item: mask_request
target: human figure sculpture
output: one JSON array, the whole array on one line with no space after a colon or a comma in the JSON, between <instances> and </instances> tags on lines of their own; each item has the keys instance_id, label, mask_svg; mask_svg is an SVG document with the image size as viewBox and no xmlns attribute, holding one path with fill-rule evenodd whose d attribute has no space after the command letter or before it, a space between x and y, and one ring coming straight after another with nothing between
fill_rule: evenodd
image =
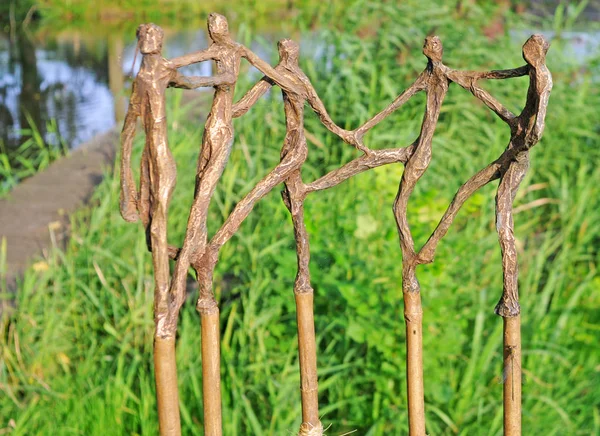
<instances>
[{"instance_id":1,"label":"human figure sculpture","mask_svg":"<svg viewBox=\"0 0 600 436\"><path fill-rule=\"evenodd\" d=\"M214 59L217 69L216 77L222 78L222 83L216 85L212 106L205 125L196 179L196 186L185 239L181 250L177 255L177 261L173 275L171 291L181 304L184 296L187 271L193 260L203 255L207 240L206 222L209 203L218 181L228 161L234 136L231 110L236 82L238 77L241 59L245 59L284 88L291 90L292 86L277 72L248 49L231 38L226 17L212 12L208 17L208 32L212 42L207 49L184 56L180 59L181 65ZM201 289L198 310L208 315L217 308L212 294L212 289Z\"/></svg>"},{"instance_id":2,"label":"human figure sculpture","mask_svg":"<svg viewBox=\"0 0 600 436\"><path fill-rule=\"evenodd\" d=\"M167 398L177 395L175 359L174 331L166 324L173 312L168 296L170 277L167 238L167 212L176 181L176 167L167 140L166 108L165 91L167 87L192 88L218 85L227 79L222 77L186 77L177 72L176 68L189 64L183 59L166 60L161 55L164 33L160 27L150 23L139 26L137 31L138 47L143 56L140 70L134 81L129 107L125 119L121 139L121 189L120 210L125 221L134 222L140 218L146 230L148 246L152 253L155 281L154 311L156 331L154 344L157 386L167 388L157 392L158 408L161 422L165 430L179 428L179 411ZM136 190L131 167L131 152L138 117L142 120L146 141L141 160L140 191Z\"/></svg>"},{"instance_id":3,"label":"human figure sculpture","mask_svg":"<svg viewBox=\"0 0 600 436\"><path fill-rule=\"evenodd\" d=\"M318 412L318 398L316 349L313 314L313 289L310 283L309 260L309 238L304 221L303 203L306 196L304 185L301 178L301 167L308 155L304 126L304 106L307 102L317 114L327 129L349 142L354 140L352 133L337 126L331 119L310 81L298 65L299 47L293 40L283 39L278 44L280 60L275 69L293 85L295 92L282 91L283 96L286 124L286 134L281 154L281 163L258 183L248 195L238 203L223 226L211 241L206 251L208 258L201 263L213 267L208 272L211 277L217 260L218 249L231 237L248 214L255 203L279 184L285 181L285 188L282 194L286 206L291 213L296 243L298 267L294 288L296 298L299 340L299 347L301 374L301 390L303 417L302 428L322 428ZM244 95L233 107L233 117L243 116L275 82L265 76Z\"/></svg>"},{"instance_id":4,"label":"human figure sculpture","mask_svg":"<svg viewBox=\"0 0 600 436\"><path fill-rule=\"evenodd\" d=\"M505 364L505 371L510 367L511 383L504 383L504 432L509 435L518 435L521 431L521 351L520 316L517 253L514 234L513 205L518 189L526 174L530 162L529 151L540 139L544 130L546 113L549 96L553 86L552 77L544 62L549 45L541 35L532 35L523 46L523 56L527 65L519 72L528 74L530 83L524 108L518 116L511 112L472 81L461 85L467 85L475 95L484 95L483 101L509 126L511 133L510 141L503 154L494 162L471 179L477 178L483 182L499 178L496 200L496 226L502 255L503 291L499 301L495 308L495 313L503 317L503 356Z\"/></svg>"},{"instance_id":5,"label":"human figure sculpture","mask_svg":"<svg viewBox=\"0 0 600 436\"><path fill-rule=\"evenodd\" d=\"M298 268L294 287L297 309L302 406L301 435L319 435L324 432L318 413L317 372L312 289L309 268L309 242L304 220L304 203L308 194L332 187L363 171L386 164L401 162L405 167L393 207L402 251L402 285L406 326L409 426L411 435L426 435L422 359L422 314L420 288L416 275L416 266L433 262L436 249L465 201L478 189L496 179L500 179L496 199L496 224L502 253L504 282L502 296L495 310L504 319L504 362L511 365L513 383L504 385L504 434L520 435L520 310L518 302L516 250L513 229L512 204L529 164L529 150L541 138L552 79L544 63L548 45L541 36L534 35L523 46L524 66L513 69L481 72L453 70L442 63L443 48L440 39L434 36L426 38L423 49L428 65L414 82L387 107L353 132L342 129L332 121L310 82L298 65L299 45L288 39L279 42L280 63L273 69L245 47L231 40L225 16L209 14L208 27L211 43L208 49L170 60L162 59L161 52L163 33L157 25L142 25L138 30L139 47L144 57L141 69L135 81L122 135L121 186L121 213L128 222L141 218L147 232L147 243L152 252L156 283L155 300L155 366L160 427L161 434L180 435L177 383L174 350L178 313L185 299L185 283L189 265L194 268L199 287L197 307L202 319L202 375L205 435L222 435L220 385L219 310L212 291L214 271L220 249L234 234L259 200L280 183L284 183L283 200L291 215L295 233ZM461 186L432 234L420 250L416 250L407 217L408 200L418 181L428 168L432 155L432 139L444 98L452 82L469 91L508 124L511 134L508 146L500 156ZM274 84L282 89L286 122L286 135L279 164L245 195L209 242L206 224L211 197L228 161L233 141L233 118L243 115ZM167 246L166 229L167 211L175 183L175 167L166 139L165 89L170 86L188 88L210 86L215 88L213 103L206 123L197 170L195 192L182 249ZM310 183L303 183L300 170L308 155L304 129L304 105L307 101L328 129L364 154ZM419 137L407 147L373 150L362 144L365 134L421 90L427 92L425 113ZM504 79L529 75L530 84L524 109L517 117L478 84L480 79ZM242 57L266 75L237 103L232 103ZM137 117L142 119L146 135L146 144L142 157L139 195L135 187L131 167L131 148ZM213 77L184 77L176 71L178 67L207 60L215 60L217 71ZM169 257L176 260L175 271L169 284Z\"/></svg>"},{"instance_id":6,"label":"human figure sculpture","mask_svg":"<svg viewBox=\"0 0 600 436\"><path fill-rule=\"evenodd\" d=\"M529 165L528 150L541 138L549 95L552 88L552 79L544 61L549 44L540 35L534 35L523 45L523 56L528 64L520 68L483 72L457 71L442 64L442 43L436 36L425 38L424 53L428 58L428 67L408 89L401 94L393 103L354 132L357 141L361 143L366 132L389 115L416 93L425 89L429 93L420 137L412 145L406 148L407 154L401 161L406 163L399 190L393 207L398 227L403 257L403 290L405 305L409 416L410 435L425 434L423 377L422 372L422 311L420 301L420 288L415 275L415 266L432 262L436 247L446 233L464 202L478 189L493 180L500 178L496 203L497 229L502 252L504 281L503 292L495 311L504 318L504 359L512 363L514 384L504 386L505 431L509 434L520 434L520 328L517 283L517 267L513 228L512 205L518 188ZM511 127L511 138L508 147L500 157L470 179L461 187L431 236L419 251L415 251L407 219L407 200L415 184L427 167L431 157L431 138L448 85L453 82L470 91ZM525 107L518 118L476 83L481 79L505 79L529 74L530 84Z\"/></svg>"},{"instance_id":7,"label":"human figure sculpture","mask_svg":"<svg viewBox=\"0 0 600 436\"><path fill-rule=\"evenodd\" d=\"M404 316L406 325L409 423L411 434L425 434L424 409L424 394L422 356L422 312L419 282L416 277L417 255L407 216L408 200L418 181L428 168L432 154L432 139L438 121L442 103L448 90L449 82L442 62L443 48L440 40L436 35L425 39L423 54L429 59L426 67L413 84L397 97L394 102L355 131L355 135L361 143L364 134L400 107L418 92L423 91L427 93L425 112L419 136L407 149L407 156L405 160L405 167L394 203L393 210L398 230L402 255L402 286L404 302Z\"/></svg>"},{"instance_id":8,"label":"human figure sculpture","mask_svg":"<svg viewBox=\"0 0 600 436\"><path fill-rule=\"evenodd\" d=\"M208 18L208 28L211 44L207 49L184 56L177 61L182 65L209 60L215 60L217 68L216 77L223 81L216 85L211 111L206 121L198 167L194 197L188 221L185 239L181 250L172 252L177 259L171 283L170 291L173 308L168 324L171 331L175 331L178 311L185 299L185 281L189 265L193 266L197 274L199 289L197 308L201 316L202 325L203 389L205 401L204 415L207 434L214 435L221 435L221 419L219 329L219 310L212 291L212 274L206 272L215 266L206 261L210 256L204 256L207 244L207 218L210 201L220 177L228 160L233 142L232 110L234 91L242 58L246 59L283 89L291 93L295 92L294 85L244 46L233 41L229 34L227 21L224 16L212 13Z\"/></svg>"}]
</instances>

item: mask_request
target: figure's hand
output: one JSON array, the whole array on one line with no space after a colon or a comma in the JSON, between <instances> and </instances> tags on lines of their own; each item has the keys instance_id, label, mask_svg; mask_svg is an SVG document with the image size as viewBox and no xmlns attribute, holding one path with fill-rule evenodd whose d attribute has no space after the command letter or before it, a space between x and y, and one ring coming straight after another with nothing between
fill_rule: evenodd
<instances>
[{"instance_id":1,"label":"figure's hand","mask_svg":"<svg viewBox=\"0 0 600 436\"><path fill-rule=\"evenodd\" d=\"M122 191L120 199L120 211L121 215L125 221L133 223L137 222L139 218L137 203L136 199L137 197L137 192L132 199L131 194L125 196Z\"/></svg>"},{"instance_id":2,"label":"figure's hand","mask_svg":"<svg viewBox=\"0 0 600 436\"><path fill-rule=\"evenodd\" d=\"M346 130L342 130L340 135L344 141L353 146L367 155L370 154L371 150L365 146L362 140L363 135L357 130L350 131Z\"/></svg>"}]
</instances>

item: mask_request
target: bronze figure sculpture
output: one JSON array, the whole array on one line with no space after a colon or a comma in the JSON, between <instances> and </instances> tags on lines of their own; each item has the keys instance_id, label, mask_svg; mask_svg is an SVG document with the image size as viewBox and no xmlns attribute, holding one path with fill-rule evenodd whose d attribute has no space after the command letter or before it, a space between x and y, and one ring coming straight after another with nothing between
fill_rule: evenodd
<instances>
[{"instance_id":1,"label":"bronze figure sculpture","mask_svg":"<svg viewBox=\"0 0 600 436\"><path fill-rule=\"evenodd\" d=\"M137 32L138 46L143 56L140 70L134 81L130 103L124 123L121 140L121 193L120 210L125 221L134 222L141 218L147 233L147 244L152 253L155 276L155 294L154 309L156 330L154 339L155 371L159 417L162 431L170 434L179 430L179 415L176 366L175 361L175 332L168 324L171 319L177 319L178 309L174 310L169 300L169 262L167 242L167 212L176 181L176 167L167 142L167 130L165 92L167 87L172 86L189 89L201 86L214 86L216 82L212 78L186 77L178 73L176 68L187 64L183 59L165 60L161 54L164 35L162 28L153 24L139 25ZM138 117L141 119L147 137L142 157L140 177L140 193L136 190L131 167L131 151Z\"/></svg>"},{"instance_id":2,"label":"bronze figure sculpture","mask_svg":"<svg viewBox=\"0 0 600 436\"><path fill-rule=\"evenodd\" d=\"M163 33L157 25L142 25L138 30L139 47L143 57L141 69L134 82L129 110L123 127L121 165L121 213L126 221L136 221L140 217L146 229L148 247L152 252L155 277L155 366L160 429L162 435L180 435L177 382L174 351L178 313L185 300L186 275L190 266L194 269L199 288L197 309L201 316L202 374L205 435L222 435L221 417L219 308L213 294L213 276L221 247L235 234L256 203L279 184L284 183L283 200L291 216L295 236L298 268L294 285L297 313L302 412L299 435L322 435L323 431L318 407L317 360L313 307L314 292L310 282L309 259L309 239L304 220L304 205L308 194L332 187L361 172L383 165L400 162L405 166L393 206L402 254L402 285L406 331L409 426L411 435L426 435L424 395L421 296L416 271L418 265L433 262L435 251L465 201L481 187L496 179L500 179L496 199L496 226L501 247L504 284L502 296L495 310L504 320L504 362L511 367L513 382L504 384L504 428L507 435L521 435L520 313L517 285L517 266L512 213L513 201L529 165L529 151L541 138L552 79L544 60L549 45L540 35L533 35L523 46L524 67L484 72L454 70L444 65L442 44L438 36L427 37L423 49L428 64L418 78L386 108L355 130L347 131L333 122L311 83L298 65L299 45L287 39L278 42L280 62L273 68L229 36L227 20L220 14L209 14L208 31L212 42L207 49L170 60L162 59L161 52ZM427 170L432 157L432 140L444 98L452 82L469 91L508 124L511 134L508 146L498 158L462 185L430 237L420 249L416 250L407 215L408 200L417 183ZM279 163L242 198L213 237L208 239L207 225L208 207L229 158L234 137L232 119L246 113L273 84L282 89L286 124L286 134ZM167 144L166 133L165 88L170 87L215 87L213 102L205 127L197 169L195 191L182 249L167 245L167 211L175 183L175 166ZM326 128L362 152L361 156L309 183L302 181L301 168L308 155L304 129L304 103L310 105ZM421 90L426 92L425 112L419 136L408 147L373 150L363 145L364 135ZM524 109L517 117L477 84L481 79L505 79L528 75L530 84ZM242 57L266 75L234 105L233 97ZM131 150L137 117L142 119L147 141L142 156L139 194L135 188L131 168ZM176 71L178 67L213 59L217 73L212 77L184 77ZM169 274L169 258L176 260L173 276Z\"/></svg>"},{"instance_id":3,"label":"bronze figure sculpture","mask_svg":"<svg viewBox=\"0 0 600 436\"><path fill-rule=\"evenodd\" d=\"M278 42L280 61L275 70L281 73L289 82L294 84L296 92L283 91L283 96L286 124L286 134L281 154L281 163L258 183L252 191L240 201L224 225L214 237L207 252L216 250L239 228L240 218L245 218L253 204L276 186L285 181L285 188L282 192L283 200L291 215L295 236L298 268L294 288L297 312L302 411L301 434L312 431L322 433L322 425L319 418L316 344L314 328L313 301L313 289L310 283L309 258L309 239L304 220L304 211L305 187L301 177L301 167L308 155L308 151L304 130L304 106L307 101L329 130L349 142L353 141L352 133L340 128L332 121L308 78L298 66L299 46L291 40L285 39ZM242 116L275 82L264 76L233 108L233 117ZM244 210L241 215L235 213Z\"/></svg>"}]
</instances>

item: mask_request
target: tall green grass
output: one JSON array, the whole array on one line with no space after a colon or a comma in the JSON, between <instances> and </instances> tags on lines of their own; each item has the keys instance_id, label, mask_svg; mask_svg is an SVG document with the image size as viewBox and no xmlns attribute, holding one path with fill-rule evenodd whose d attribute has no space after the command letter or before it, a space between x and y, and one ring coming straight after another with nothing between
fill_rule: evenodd
<instances>
[{"instance_id":1,"label":"tall green grass","mask_svg":"<svg viewBox=\"0 0 600 436\"><path fill-rule=\"evenodd\" d=\"M0 198L5 196L19 183L25 179L48 167L55 160L67 154L68 151L66 146L59 137L57 127L54 120L48 123L45 130L50 134L52 134L59 138L57 144L49 144L43 137L32 118L26 113L26 118L30 127L27 129L22 129L20 135L27 138L23 142L16 150L8 150L5 144L0 139Z\"/></svg>"},{"instance_id":2,"label":"tall green grass","mask_svg":"<svg viewBox=\"0 0 600 436\"><path fill-rule=\"evenodd\" d=\"M118 214L118 176L110 174L95 193L93 206L72 217L72 236L66 250L54 250L25 274L13 299L17 309L4 318L0 343L0 428L11 434L153 435L157 432L152 366L152 272L141 226L126 224ZM596 108L600 105L597 69L581 72L570 67L553 48L548 59L555 81L543 140L532 150L532 168L515 203L520 211L515 215L523 312L524 434L600 434L600 365L596 346L600 337L600 276L598 272L600 233L600 171L596 163L600 155ZM400 254L391 206L403 168L394 165L362 174L331 190L311 196L306 203L307 226L311 237L322 421L332 425L327 434L396 435L407 434ZM266 197L221 254L215 284L221 310L224 435L291 435L301 422L293 292L295 257L291 223L277 191ZM435 263L418 271L423 291L426 409L429 434L501 435L501 320L492 311L502 289L500 254L494 229L493 186L488 186L468 201L440 248ZM521 65L520 44L505 36L490 42L480 32L493 7L472 5L458 17L451 6L434 9L410 1L403 6L354 1L341 20L333 22L317 35L331 54L315 63L306 52L301 63L336 120L350 128L360 124L394 98L426 64L419 50L424 36L434 27L445 43L446 63L452 67L501 68ZM435 137L433 163L413 194L408 216L417 240L424 242L462 181L503 151L510 132L464 90L451 86ZM279 91L275 91L235 124L237 141L210 210L209 229L214 232L239 199L277 162L285 130ZM189 120L175 91L169 100L170 144L178 164L178 186L170 209L169 242L181 243L189 209L203 120ZM195 290L182 312L177 349L183 433L201 435L202 411L199 320L193 308ZM307 114L306 127L315 136L304 175L308 181L357 155L353 149L327 134L315 116ZM421 95L370 134L365 141L374 148L406 145L418 134L423 108ZM516 111L525 99L527 78L490 84L489 89ZM135 144L138 161L143 140L140 136ZM251 84L246 81L239 85L239 95ZM506 20L521 21L508 13Z\"/></svg>"}]
</instances>

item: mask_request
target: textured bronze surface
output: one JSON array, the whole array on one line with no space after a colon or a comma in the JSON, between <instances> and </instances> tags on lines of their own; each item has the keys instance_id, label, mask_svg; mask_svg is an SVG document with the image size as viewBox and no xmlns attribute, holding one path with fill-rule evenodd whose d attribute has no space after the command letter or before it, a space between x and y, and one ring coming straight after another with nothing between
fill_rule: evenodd
<instances>
[{"instance_id":1,"label":"textured bronze surface","mask_svg":"<svg viewBox=\"0 0 600 436\"><path fill-rule=\"evenodd\" d=\"M175 359L175 331L172 320L177 318L179 308L174 308L169 299L169 283L170 277L167 238L167 211L176 182L176 166L168 146L165 101L165 89L170 86L184 87L213 86L213 81L200 78L185 78L178 73L175 67L185 65L181 60L166 61L161 55L164 34L161 28L153 24L142 24L137 29L138 47L143 56L140 70L134 81L129 107L125 119L121 139L121 187L120 210L124 219L133 223L140 217L146 230L148 246L152 253L155 281L154 308L155 328L154 357L160 430L163 435L180 435L180 426ZM131 167L131 151L138 117L142 121L146 138L141 164L139 194L136 190Z\"/></svg>"},{"instance_id":2,"label":"textured bronze surface","mask_svg":"<svg viewBox=\"0 0 600 436\"><path fill-rule=\"evenodd\" d=\"M218 14L209 14L208 30L211 41L209 48L168 61L161 57L162 31L156 25L141 25L138 31L139 47L143 56L142 67L135 81L122 135L121 179L121 213L126 220L135 222L140 217L147 231L155 272L155 304L156 338L174 340L179 310L186 297L186 276L190 266L195 270L199 288L198 310L202 318L202 348L205 434L221 435L219 339L219 310L213 292L213 277L220 249L237 231L256 203L279 184L284 183L282 198L291 215L295 235L298 266L294 288L296 295L303 418L299 434L323 434L318 412L317 363L312 289L309 268L309 239L304 220L304 204L308 194L333 187L357 174L382 165L401 162L405 167L393 206L402 254L402 285L406 328L409 425L411 435L426 435L424 401L421 296L416 271L418 265L433 262L436 249L465 201L481 187L496 179L500 179L496 199L496 225L501 248L504 283L502 295L495 310L505 321L504 355L512 364L511 384L505 383L505 434L520 435L520 324L517 282L517 265L512 212L514 198L529 165L529 150L541 137L552 80L544 61L548 45L540 35L533 35L523 46L524 66L513 69L481 72L455 70L444 65L442 42L435 36L426 38L423 50L428 65L411 86L403 92L386 108L355 130L344 130L332 121L310 81L298 65L299 46L287 38L278 43L280 60L275 68L270 66L245 47L231 39L226 18ZM427 170L432 157L432 140L445 96L451 83L456 83L482 101L510 127L510 141L503 153L462 185L430 237L418 251L415 246L407 216L408 201L417 183ZM244 115L273 84L282 88L286 125L286 133L279 163L242 198L210 241L207 232L208 209L218 181L228 161L234 137L232 119ZM175 183L175 166L167 145L164 90L169 86L191 88L208 85L215 88L213 103L206 122L198 164L194 197L182 249L166 244L167 209ZM310 105L327 129L362 152L361 156L309 183L302 181L301 168L308 155L304 126L304 103ZM420 91L426 92L426 105L420 133L413 143L403 148L372 150L364 145L365 134ZM523 112L518 115L512 113L478 84L483 79L505 79L529 75L530 84ZM140 193L136 191L130 166L131 147L137 117L142 119L146 135L141 172ZM266 75L234 105L233 97L243 57ZM216 62L216 74L212 77L183 77L175 69L188 64L209 60ZM176 260L173 276L170 280L168 258ZM157 390L173 392L172 388Z\"/></svg>"}]
</instances>

